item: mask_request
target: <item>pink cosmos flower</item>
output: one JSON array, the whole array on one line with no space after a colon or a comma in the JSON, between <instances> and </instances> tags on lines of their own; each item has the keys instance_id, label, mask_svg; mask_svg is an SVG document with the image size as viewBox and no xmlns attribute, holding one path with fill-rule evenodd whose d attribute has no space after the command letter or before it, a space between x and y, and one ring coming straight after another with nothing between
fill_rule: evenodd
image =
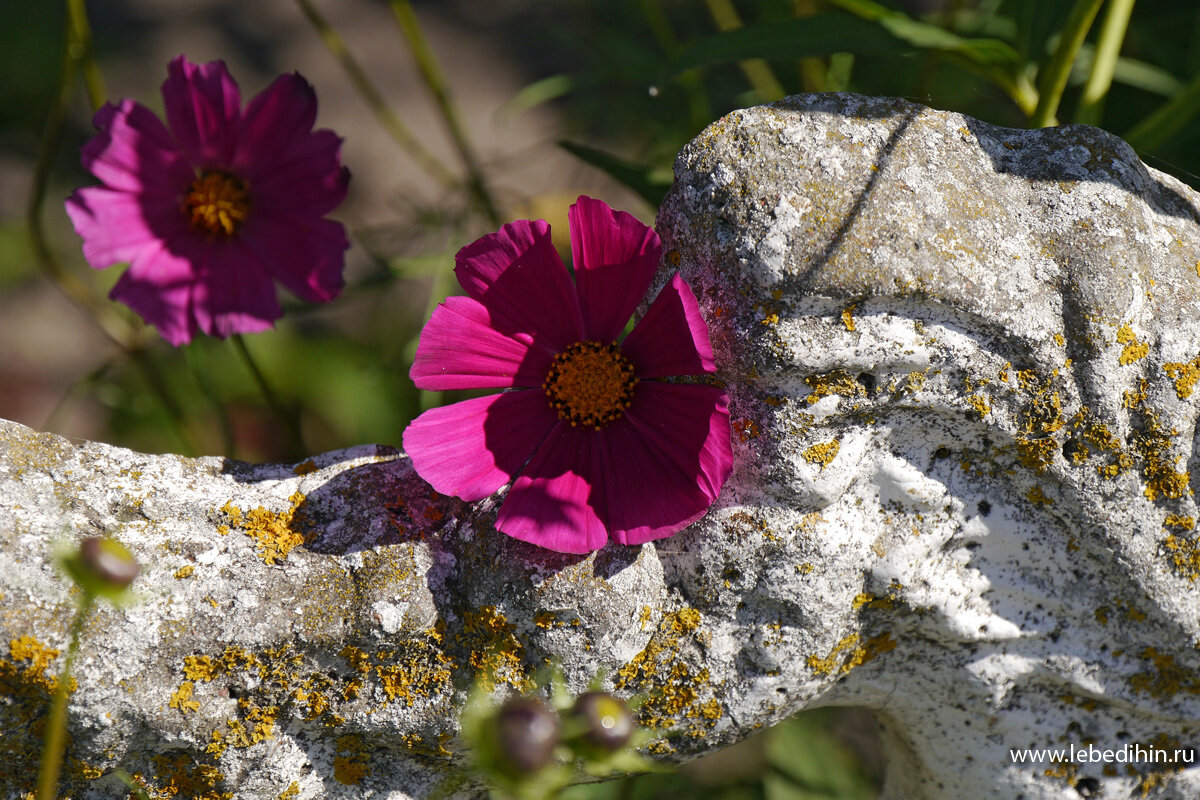
<instances>
[{"instance_id":1,"label":"pink cosmos flower","mask_svg":"<svg viewBox=\"0 0 1200 800\"><path fill-rule=\"evenodd\" d=\"M715 366L707 329L689 286L675 274L631 332L621 340L627 322L646 293L660 260L661 246L657 235L630 215L583 196L569 210L575 282L552 246L549 225L543 221L517 221L463 248L456 256L456 277L468 296L450 297L436 309L422 333L410 375L418 387L431 390L503 388L508 391L427 411L407 427L402 440L417 472L439 492L474 502L512 483L496 519L496 528L510 536L561 552L584 553L600 548L611 538L629 546L669 536L702 516L717 496L732 467L728 397L721 388L699 383L667 382L664 378L714 372Z\"/></svg>"},{"instance_id":2,"label":"pink cosmos flower","mask_svg":"<svg viewBox=\"0 0 1200 800\"><path fill-rule=\"evenodd\" d=\"M322 218L345 198L350 173L340 165L340 139L328 130L313 131L317 102L311 86L297 74L281 76L242 108L238 87L220 60L197 66L181 55L170 62L162 91L167 125L132 99L106 105L93 118L99 133L82 148L82 164L104 184L77 190L66 201L67 212L82 239L85 258L97 270L122 261L130 264L109 295L130 307L174 346L187 344L198 330L217 337L267 330L282 313L276 296L275 279L306 302L328 302L340 292L347 239L342 225Z\"/></svg>"}]
</instances>

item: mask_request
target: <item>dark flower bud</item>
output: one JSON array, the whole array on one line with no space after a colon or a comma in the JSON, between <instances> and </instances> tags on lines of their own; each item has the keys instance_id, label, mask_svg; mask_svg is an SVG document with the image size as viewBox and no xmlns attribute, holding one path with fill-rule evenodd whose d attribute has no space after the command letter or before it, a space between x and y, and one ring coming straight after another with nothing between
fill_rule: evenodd
<instances>
[{"instance_id":1,"label":"dark flower bud","mask_svg":"<svg viewBox=\"0 0 1200 800\"><path fill-rule=\"evenodd\" d=\"M499 710L494 721L497 748L503 770L515 776L525 776L533 774L548 765L560 740L560 725L557 715L542 702L534 698L519 697L508 700Z\"/></svg>"},{"instance_id":2,"label":"dark flower bud","mask_svg":"<svg viewBox=\"0 0 1200 800\"><path fill-rule=\"evenodd\" d=\"M76 551L64 554L62 564L75 583L92 597L102 597L118 602L128 597L127 590L139 573L140 566L133 554L118 541L105 537L90 537L81 541Z\"/></svg>"},{"instance_id":3,"label":"dark flower bud","mask_svg":"<svg viewBox=\"0 0 1200 800\"><path fill-rule=\"evenodd\" d=\"M80 555L83 563L97 579L118 588L127 588L138 575L140 567L135 557L118 541L102 537L89 537L80 543Z\"/></svg>"},{"instance_id":4,"label":"dark flower bud","mask_svg":"<svg viewBox=\"0 0 1200 800\"><path fill-rule=\"evenodd\" d=\"M587 747L603 753L612 753L623 747L630 741L635 729L634 719L624 702L606 692L592 691L579 696L570 712L570 720L582 730L577 739Z\"/></svg>"}]
</instances>

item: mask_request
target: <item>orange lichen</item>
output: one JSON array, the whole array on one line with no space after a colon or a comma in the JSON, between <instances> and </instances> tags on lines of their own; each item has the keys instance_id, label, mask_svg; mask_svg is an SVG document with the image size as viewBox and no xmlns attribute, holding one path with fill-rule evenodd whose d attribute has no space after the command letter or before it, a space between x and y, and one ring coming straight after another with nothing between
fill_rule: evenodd
<instances>
[{"instance_id":1,"label":"orange lichen","mask_svg":"<svg viewBox=\"0 0 1200 800\"><path fill-rule=\"evenodd\" d=\"M219 510L226 515L229 526L239 529L255 540L260 556L266 564L272 565L285 560L289 552L295 547L303 543L305 539L303 532L296 530L293 524L297 510L306 499L304 494L297 492L289 497L290 509L282 512L272 512L261 506L246 512L228 502Z\"/></svg>"},{"instance_id":2,"label":"orange lichen","mask_svg":"<svg viewBox=\"0 0 1200 800\"><path fill-rule=\"evenodd\" d=\"M859 634L853 633L840 640L826 656L822 657L811 655L806 659L807 666L819 675L845 674L883 653L894 649L898 644L890 632L885 632L860 644L861 638Z\"/></svg>"},{"instance_id":3,"label":"orange lichen","mask_svg":"<svg viewBox=\"0 0 1200 800\"><path fill-rule=\"evenodd\" d=\"M819 464L822 470L830 464L836 457L840 450L840 442L836 439L828 442L818 443L811 446L802 452L802 457L807 461L814 464Z\"/></svg>"},{"instance_id":4,"label":"orange lichen","mask_svg":"<svg viewBox=\"0 0 1200 800\"><path fill-rule=\"evenodd\" d=\"M193 573L195 568L191 565L186 565L177 570L174 574L174 578L178 580L182 580L190 577Z\"/></svg>"},{"instance_id":5,"label":"orange lichen","mask_svg":"<svg viewBox=\"0 0 1200 800\"><path fill-rule=\"evenodd\" d=\"M198 702L192 699L194 688L194 684L190 681L183 681L169 699L169 707L177 709L184 714L190 711L197 711L200 707Z\"/></svg>"},{"instance_id":6,"label":"orange lichen","mask_svg":"<svg viewBox=\"0 0 1200 800\"><path fill-rule=\"evenodd\" d=\"M1118 359L1118 363L1122 366L1131 364L1145 357L1149 352L1149 345L1138 340L1129 324L1125 324L1118 329L1116 342L1125 345Z\"/></svg>"},{"instance_id":7,"label":"orange lichen","mask_svg":"<svg viewBox=\"0 0 1200 800\"><path fill-rule=\"evenodd\" d=\"M1189 398L1192 394L1198 381L1200 381L1200 355L1188 362L1184 363L1172 362L1163 364L1163 369L1174 382L1177 397L1181 400Z\"/></svg>"},{"instance_id":8,"label":"orange lichen","mask_svg":"<svg viewBox=\"0 0 1200 800\"><path fill-rule=\"evenodd\" d=\"M807 404L814 404L826 396L835 395L850 397L866 397L865 387L846 371L838 369L827 373L810 375L805 377L805 382L813 391L806 399Z\"/></svg>"},{"instance_id":9,"label":"orange lichen","mask_svg":"<svg viewBox=\"0 0 1200 800\"><path fill-rule=\"evenodd\" d=\"M220 671L221 665L205 654L184 657L184 676L190 680L211 681Z\"/></svg>"}]
</instances>

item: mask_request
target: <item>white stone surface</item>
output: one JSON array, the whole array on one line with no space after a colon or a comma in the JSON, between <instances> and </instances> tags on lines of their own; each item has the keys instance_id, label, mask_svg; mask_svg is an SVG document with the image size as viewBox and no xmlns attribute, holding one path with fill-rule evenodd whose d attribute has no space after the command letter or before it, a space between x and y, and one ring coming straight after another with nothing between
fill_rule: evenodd
<instances>
[{"instance_id":1,"label":"white stone surface","mask_svg":"<svg viewBox=\"0 0 1200 800\"><path fill-rule=\"evenodd\" d=\"M658 222L666 252L661 281L678 268L691 283L712 326L719 365L734 403L736 470L712 513L674 538L638 549L610 547L586 558L548 554L494 533L494 500L469 506L432 495L398 452L371 446L325 454L297 467L143 455L0 424L0 744L0 786L7 797L26 783L47 670L19 657L30 640L62 649L72 601L49 556L55 542L104 531L127 542L145 566L135 607L100 613L88 627L72 708L72 780L80 797L124 797L111 769L140 774L153 789L191 779L196 796L276 797L294 783L300 797L425 797L460 754L455 714L481 667L518 686L548 659L560 659L575 689L603 669L619 693L645 693L642 721L677 733L655 750L681 759L729 744L804 708L842 704L870 709L879 721L890 757L886 798L1193 798L1200 793L1200 770L1176 764L1014 763L1009 751L1024 748L1191 747L1200 721L1200 558L1194 541L1197 398L1187 380L1200 372L1200 198L1186 186L1141 164L1123 142L1090 127L1014 132L900 101L827 94L736 112L715 123L682 152ZM250 533L304 539L277 559Z\"/></svg>"}]
</instances>

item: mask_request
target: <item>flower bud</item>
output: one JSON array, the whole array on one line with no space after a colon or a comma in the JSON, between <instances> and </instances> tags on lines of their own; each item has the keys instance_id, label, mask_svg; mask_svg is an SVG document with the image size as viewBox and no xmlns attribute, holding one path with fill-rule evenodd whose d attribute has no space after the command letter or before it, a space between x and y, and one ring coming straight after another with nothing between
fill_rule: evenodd
<instances>
[{"instance_id":1,"label":"flower bud","mask_svg":"<svg viewBox=\"0 0 1200 800\"><path fill-rule=\"evenodd\" d=\"M542 702L534 698L519 697L508 700L498 711L494 721L497 750L501 761L498 766L516 777L531 775L549 764L560 739L560 725L557 715Z\"/></svg>"},{"instance_id":2,"label":"flower bud","mask_svg":"<svg viewBox=\"0 0 1200 800\"><path fill-rule=\"evenodd\" d=\"M634 734L635 725L633 717L625 703L607 692L593 691L578 696L572 708L569 719L583 732L578 735L578 741L587 748L602 753L613 753L626 745Z\"/></svg>"},{"instance_id":3,"label":"flower bud","mask_svg":"<svg viewBox=\"0 0 1200 800\"><path fill-rule=\"evenodd\" d=\"M132 553L119 542L108 537L90 537L81 541L77 550L65 556L63 563L71 578L88 594L95 597L103 597L113 600L120 600L127 595L127 590L139 573L140 566Z\"/></svg>"}]
</instances>

